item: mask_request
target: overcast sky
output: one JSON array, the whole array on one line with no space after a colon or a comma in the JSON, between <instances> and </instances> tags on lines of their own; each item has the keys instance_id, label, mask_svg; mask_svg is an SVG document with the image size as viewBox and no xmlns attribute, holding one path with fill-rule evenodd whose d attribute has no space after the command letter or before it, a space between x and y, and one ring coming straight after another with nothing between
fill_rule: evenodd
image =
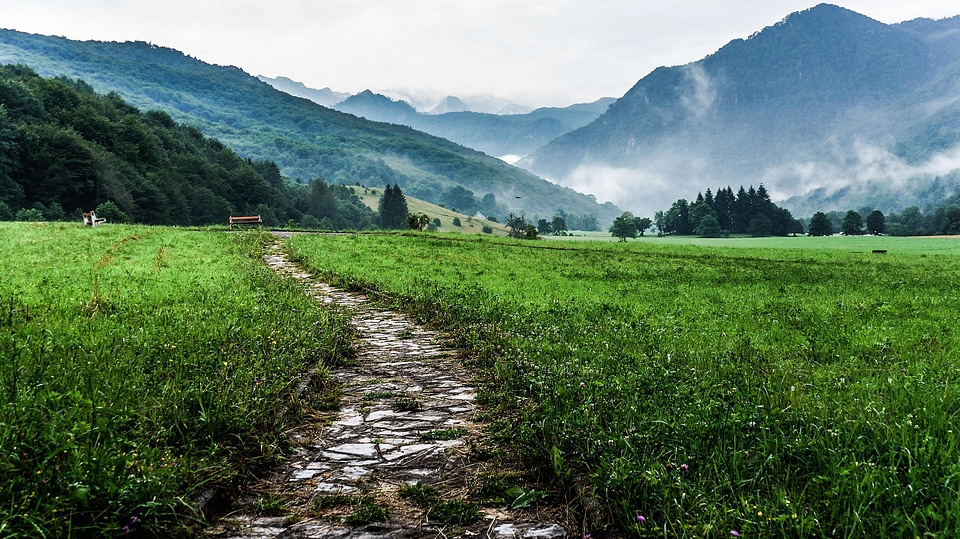
<instances>
[{"instance_id":1,"label":"overcast sky","mask_svg":"<svg viewBox=\"0 0 960 539\"><path fill-rule=\"evenodd\" d=\"M285 76L314 87L355 93L364 89L417 90L464 96L492 95L532 106L561 105L623 95L634 83L658 66L690 63L714 52L732 39L746 37L794 12L814 6L815 1L789 0L33 0L31 0L0 0L0 28L86 40L120 41L139 40L173 48L209 63L237 66L253 75ZM941 18L960 14L960 4L954 0L849 0L836 3L888 24L920 17Z\"/></svg>"}]
</instances>

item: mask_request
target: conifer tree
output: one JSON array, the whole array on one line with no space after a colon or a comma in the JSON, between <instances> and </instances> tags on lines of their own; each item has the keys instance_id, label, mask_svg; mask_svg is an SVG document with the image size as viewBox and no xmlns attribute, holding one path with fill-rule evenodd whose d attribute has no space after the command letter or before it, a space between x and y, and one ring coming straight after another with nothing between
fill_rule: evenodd
<instances>
[{"instance_id":1,"label":"conifer tree","mask_svg":"<svg viewBox=\"0 0 960 539\"><path fill-rule=\"evenodd\" d=\"M385 189L379 204L379 210L381 227L385 229L402 229L406 227L408 211L406 199L398 185L394 184L392 187L388 184Z\"/></svg>"}]
</instances>

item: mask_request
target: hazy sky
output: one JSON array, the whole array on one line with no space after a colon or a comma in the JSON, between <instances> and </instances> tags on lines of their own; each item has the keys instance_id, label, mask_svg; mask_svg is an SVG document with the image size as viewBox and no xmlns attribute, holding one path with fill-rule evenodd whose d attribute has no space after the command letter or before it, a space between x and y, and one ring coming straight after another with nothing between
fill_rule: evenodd
<instances>
[{"instance_id":1,"label":"hazy sky","mask_svg":"<svg viewBox=\"0 0 960 539\"><path fill-rule=\"evenodd\" d=\"M139 40L174 48L209 63L238 66L252 75L285 76L317 88L327 87L354 93L364 89L424 90L459 95L494 95L529 105L564 105L623 95L634 83L658 66L683 64L700 59L735 38L744 38L792 13L813 6L816 2L795 0L221 0L0 0L0 27L73 39L115 41ZM847 0L837 4L889 24L919 17L941 18L960 14L957 0Z\"/></svg>"}]
</instances>

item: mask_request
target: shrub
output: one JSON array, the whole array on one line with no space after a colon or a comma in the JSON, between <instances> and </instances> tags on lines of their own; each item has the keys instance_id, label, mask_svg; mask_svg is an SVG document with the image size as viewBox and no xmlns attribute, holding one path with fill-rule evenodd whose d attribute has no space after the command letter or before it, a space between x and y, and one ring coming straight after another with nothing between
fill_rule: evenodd
<instances>
[{"instance_id":1,"label":"shrub","mask_svg":"<svg viewBox=\"0 0 960 539\"><path fill-rule=\"evenodd\" d=\"M34 208L22 208L16 212L16 221L29 222L39 222L44 221L43 213L39 210Z\"/></svg>"}]
</instances>

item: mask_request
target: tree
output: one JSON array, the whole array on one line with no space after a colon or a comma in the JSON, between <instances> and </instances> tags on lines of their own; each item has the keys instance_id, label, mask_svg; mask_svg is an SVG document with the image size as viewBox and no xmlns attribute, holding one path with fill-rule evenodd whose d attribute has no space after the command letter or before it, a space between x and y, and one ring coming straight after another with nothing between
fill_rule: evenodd
<instances>
[{"instance_id":1,"label":"tree","mask_svg":"<svg viewBox=\"0 0 960 539\"><path fill-rule=\"evenodd\" d=\"M904 230L904 235L916 235L923 226L923 216L920 210L915 204L904 209L901 213L900 218L900 222L903 226Z\"/></svg>"},{"instance_id":2,"label":"tree","mask_svg":"<svg viewBox=\"0 0 960 539\"><path fill-rule=\"evenodd\" d=\"M407 217L407 227L412 230L423 231L430 222L430 217L423 213L410 213Z\"/></svg>"},{"instance_id":3,"label":"tree","mask_svg":"<svg viewBox=\"0 0 960 539\"><path fill-rule=\"evenodd\" d=\"M115 204L111 201L105 201L96 207L95 212L98 218L106 218L108 223L124 223L128 221L128 216Z\"/></svg>"},{"instance_id":4,"label":"tree","mask_svg":"<svg viewBox=\"0 0 960 539\"><path fill-rule=\"evenodd\" d=\"M619 241L625 242L627 238L636 238L637 232L635 217L630 211L625 212L615 219L609 230L612 236L619 238Z\"/></svg>"},{"instance_id":5,"label":"tree","mask_svg":"<svg viewBox=\"0 0 960 539\"><path fill-rule=\"evenodd\" d=\"M750 220L748 227L746 232L754 237L764 237L772 235L773 224L772 220L764 214L758 214Z\"/></svg>"},{"instance_id":6,"label":"tree","mask_svg":"<svg viewBox=\"0 0 960 539\"><path fill-rule=\"evenodd\" d=\"M524 238L526 234L526 224L524 216L517 216L511 212L508 215L506 223L506 227L509 229L508 233L508 237L520 239Z\"/></svg>"},{"instance_id":7,"label":"tree","mask_svg":"<svg viewBox=\"0 0 960 539\"><path fill-rule=\"evenodd\" d=\"M661 210L662 211L656 211L654 215L654 223L658 231L658 234L662 236L667 233L666 228L666 219L665 212Z\"/></svg>"},{"instance_id":8,"label":"tree","mask_svg":"<svg viewBox=\"0 0 960 539\"><path fill-rule=\"evenodd\" d=\"M706 238L719 238L722 232L719 222L715 216L707 214L702 218L697 228L697 234Z\"/></svg>"},{"instance_id":9,"label":"tree","mask_svg":"<svg viewBox=\"0 0 960 539\"><path fill-rule=\"evenodd\" d=\"M452 220L452 224L455 226L460 227L462 226L462 223L459 217L454 217Z\"/></svg>"},{"instance_id":10,"label":"tree","mask_svg":"<svg viewBox=\"0 0 960 539\"><path fill-rule=\"evenodd\" d=\"M319 220L326 218L332 221L336 221L338 217L338 206L336 198L330 187L324 180L317 178L310 185L309 193L307 197L307 211Z\"/></svg>"},{"instance_id":11,"label":"tree","mask_svg":"<svg viewBox=\"0 0 960 539\"><path fill-rule=\"evenodd\" d=\"M949 235L955 235L960 234L960 206L954 204L949 206L945 211L944 216L939 232L940 234Z\"/></svg>"},{"instance_id":12,"label":"tree","mask_svg":"<svg viewBox=\"0 0 960 539\"><path fill-rule=\"evenodd\" d=\"M540 234L550 234L552 231L552 227L550 222L545 219L538 219L537 229Z\"/></svg>"},{"instance_id":13,"label":"tree","mask_svg":"<svg viewBox=\"0 0 960 539\"><path fill-rule=\"evenodd\" d=\"M385 189L379 203L380 224L382 228L389 229L401 229L405 227L408 213L408 209L406 199L398 185L394 184L392 187L388 184Z\"/></svg>"},{"instance_id":14,"label":"tree","mask_svg":"<svg viewBox=\"0 0 960 539\"><path fill-rule=\"evenodd\" d=\"M831 220L822 212L816 212L812 217L809 224L808 233L811 236L829 236L833 234L833 225Z\"/></svg>"},{"instance_id":15,"label":"tree","mask_svg":"<svg viewBox=\"0 0 960 539\"><path fill-rule=\"evenodd\" d=\"M874 210L866 217L866 229L868 233L875 235L881 234L885 232L885 217L881 210Z\"/></svg>"},{"instance_id":16,"label":"tree","mask_svg":"<svg viewBox=\"0 0 960 539\"><path fill-rule=\"evenodd\" d=\"M33 208L22 208L16 212L15 217L16 221L29 222L42 222L44 219L43 214L40 210Z\"/></svg>"},{"instance_id":17,"label":"tree","mask_svg":"<svg viewBox=\"0 0 960 539\"><path fill-rule=\"evenodd\" d=\"M673 233L683 235L690 235L694 230L689 221L689 203L684 199L680 199L673 203L671 207L664 215L664 227L663 232L666 234Z\"/></svg>"},{"instance_id":18,"label":"tree","mask_svg":"<svg viewBox=\"0 0 960 539\"><path fill-rule=\"evenodd\" d=\"M853 210L849 210L844 217L841 227L841 232L845 235L851 236L854 235L861 235L863 232L863 223L861 215L857 212Z\"/></svg>"},{"instance_id":19,"label":"tree","mask_svg":"<svg viewBox=\"0 0 960 539\"><path fill-rule=\"evenodd\" d=\"M473 192L459 185L456 185L444 191L440 198L441 203L447 207L466 214L471 215L477 211L479 204Z\"/></svg>"},{"instance_id":20,"label":"tree","mask_svg":"<svg viewBox=\"0 0 960 539\"><path fill-rule=\"evenodd\" d=\"M565 220L562 216L558 214L553 217L551 224L552 233L555 235L564 235L567 230L567 226Z\"/></svg>"},{"instance_id":21,"label":"tree","mask_svg":"<svg viewBox=\"0 0 960 539\"><path fill-rule=\"evenodd\" d=\"M650 218L644 217L636 217L635 222L638 234L643 237L644 231L652 227L653 222Z\"/></svg>"}]
</instances>

